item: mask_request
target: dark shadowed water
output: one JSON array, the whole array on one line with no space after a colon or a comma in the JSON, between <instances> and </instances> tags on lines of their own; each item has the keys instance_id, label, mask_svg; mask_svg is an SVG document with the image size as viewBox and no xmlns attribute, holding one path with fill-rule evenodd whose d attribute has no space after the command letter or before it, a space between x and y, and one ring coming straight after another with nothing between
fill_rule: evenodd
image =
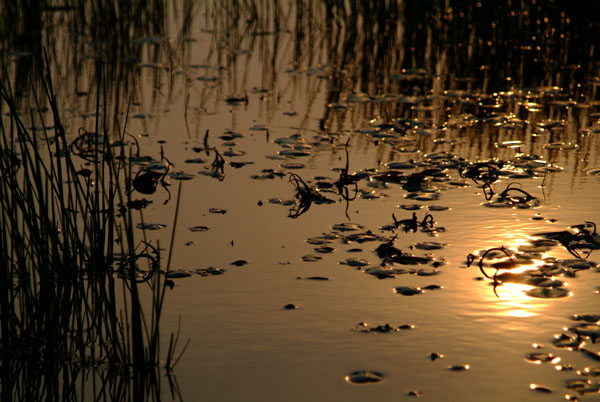
<instances>
[{"instance_id":1,"label":"dark shadowed water","mask_svg":"<svg viewBox=\"0 0 600 402\"><path fill-rule=\"evenodd\" d=\"M55 38L50 56L60 85L57 89L69 134L75 139L81 127L94 131L98 70L103 67L107 100L102 117L116 133L124 129L139 142L140 150L160 165L161 147L171 166L165 178L170 186L135 196L152 202L138 213L140 224L159 224L137 235L159 243L167 256L173 239L170 279L176 284L168 293L162 323L168 331L181 326L180 337L190 343L175 369L183 400L246 401L394 401L417 396L429 401L544 401L565 399L565 394L598 401L600 273L600 238L591 222L600 223L600 113L596 5L530 1L487 4L471 2L376 2L226 2L185 2L166 7L165 15L150 12L129 30L75 25L75 16L59 11L47 14L39 46ZM15 42L5 41L2 53L16 82L32 58ZM511 261L510 270L495 270L491 264ZM22 88L23 109L31 104L31 94ZM221 169L213 164L218 152L225 159Z\"/></svg>"}]
</instances>

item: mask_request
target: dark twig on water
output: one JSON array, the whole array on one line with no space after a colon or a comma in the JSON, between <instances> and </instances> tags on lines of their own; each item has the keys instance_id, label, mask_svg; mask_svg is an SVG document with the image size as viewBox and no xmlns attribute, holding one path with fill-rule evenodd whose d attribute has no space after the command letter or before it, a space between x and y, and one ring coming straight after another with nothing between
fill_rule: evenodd
<instances>
[{"instance_id":1,"label":"dark twig on water","mask_svg":"<svg viewBox=\"0 0 600 402\"><path fill-rule=\"evenodd\" d=\"M318 191L312 188L298 175L294 173L290 173L289 182L293 184L296 190L296 194L295 197L296 201L294 205L290 210L288 216L291 218L297 218L308 210L314 201L316 204L329 203L333 203L333 201L319 193Z\"/></svg>"},{"instance_id":2,"label":"dark twig on water","mask_svg":"<svg viewBox=\"0 0 600 402\"><path fill-rule=\"evenodd\" d=\"M419 227L433 229L434 225L434 218L430 213L426 214L421 222L418 221L417 216L415 212L413 212L412 218L408 219L398 220L393 213L392 217L394 221L394 226L397 228L402 228L406 232L411 231L414 233L416 233Z\"/></svg>"},{"instance_id":3,"label":"dark twig on water","mask_svg":"<svg viewBox=\"0 0 600 402\"><path fill-rule=\"evenodd\" d=\"M350 137L345 144L346 164L344 168L340 171L340 175L338 180L335 184L339 194L346 202L346 206L345 213L347 218L350 219L348 214L349 202L355 200L358 194L358 189L357 180L354 176L349 174L349 159L348 146L350 141ZM348 188L349 185L354 185L354 193L351 197Z\"/></svg>"},{"instance_id":4,"label":"dark twig on water","mask_svg":"<svg viewBox=\"0 0 600 402\"><path fill-rule=\"evenodd\" d=\"M513 259L513 254L509 252L507 248L503 246L488 249L480 256L472 254L467 254L467 267L470 267L476 260L479 256L478 266L481 272L485 277L494 281L494 293L498 298L499 296L496 291L497 286L501 283L497 277L499 270L504 269L510 269L518 267L518 265ZM488 275L485 271L484 266L484 262L487 256L494 251L498 251L504 254L509 258L509 261L503 261L493 264L492 264L491 268L496 269L493 276Z\"/></svg>"}]
</instances>

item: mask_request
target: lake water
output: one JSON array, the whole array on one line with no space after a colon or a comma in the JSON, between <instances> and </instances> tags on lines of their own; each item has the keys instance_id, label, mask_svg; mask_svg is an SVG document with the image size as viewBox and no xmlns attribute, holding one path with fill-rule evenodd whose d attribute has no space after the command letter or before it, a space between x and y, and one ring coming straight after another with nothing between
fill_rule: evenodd
<instances>
[{"instance_id":1,"label":"lake water","mask_svg":"<svg viewBox=\"0 0 600 402\"><path fill-rule=\"evenodd\" d=\"M165 331L175 330L180 320L180 338L190 343L174 371L184 400L245 401L393 401L411 398L410 391L418 391L424 401L544 401L564 399L565 394L598 401L598 344L585 335L579 351L554 345L555 337L587 321L573 321L573 314L600 314L599 269L595 263L582 269L581 261L595 261L595 228L588 224L582 231L590 247L572 249L580 261L556 240L520 266L532 268L553 262L557 273L541 275L557 283L534 286L483 277L478 258L467 268L467 255L493 248L524 249L538 233L566 231L570 226L600 221L600 139L597 50L588 36L597 24L578 8L546 9L528 4L498 6L498 10L470 5L455 8L384 4L365 9L334 3L250 2L257 8L233 2L184 3L170 9L166 33L148 32L133 38L136 58L116 60L107 115L123 124L129 96L132 100L126 131L138 139L142 154L160 159L161 147L173 168L191 177L168 176L170 195L160 186L153 195L141 195L153 202L143 210L143 222L167 225L159 231L146 230L145 237L159 242L166 256L174 232L171 270L223 269L225 274L172 279L162 320ZM80 54L69 49L78 72L57 65L57 75L67 77L60 90L66 124L74 139L80 127L93 130L95 103L94 64L100 52L85 39ZM333 202L312 205L294 218L301 206L289 174L294 173ZM395 248L430 260L420 265L404 265L379 256L375 250L395 237ZM380 383L352 384L345 376L362 369L384 374ZM347 203L335 186L347 163L350 176ZM441 286L408 297L393 289L404 286L422 289L430 285ZM415 228L387 227L414 214L419 223ZM211 169L216 148L226 161L221 173ZM410 327L387 333L367 330L385 324ZM497 201L508 185L521 189ZM360 224L355 230L344 231L336 224ZM530 390L530 384L543 385L554 392ZM368 273L383 265L388 269L378 277ZM598 317L590 319L592 333L598 333ZM319 240L334 250L315 251ZM496 176L485 189L485 171ZM428 212L434 225L419 224ZM429 241L440 249L423 250ZM573 378L590 382L575 386ZM485 200L491 187L495 198ZM366 236L347 239L358 232ZM565 297L533 297L554 294Z\"/></svg>"}]
</instances>

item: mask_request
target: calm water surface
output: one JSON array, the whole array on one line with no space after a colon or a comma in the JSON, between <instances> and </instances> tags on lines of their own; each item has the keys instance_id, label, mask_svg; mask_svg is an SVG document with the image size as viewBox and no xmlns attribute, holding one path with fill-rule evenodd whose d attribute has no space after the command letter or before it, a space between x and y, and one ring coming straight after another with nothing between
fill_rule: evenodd
<instances>
[{"instance_id":1,"label":"calm water surface","mask_svg":"<svg viewBox=\"0 0 600 402\"><path fill-rule=\"evenodd\" d=\"M600 168L598 131L597 62L593 47L584 59L558 48L577 45L559 38L560 30L571 31L558 12L537 10L542 20L540 32L557 32L555 37L543 39L538 58L509 40L530 47L529 17L520 10L514 22L518 34L481 30L458 40L426 18L419 31L410 20L408 5L401 18L368 16L343 16L325 6L305 5L304 11L284 2L272 7L259 2L259 18L251 22L243 6L196 4L185 32L179 28L182 15L174 14L170 36L145 37L134 74L137 82L126 132L137 136L143 153L159 160L161 146L175 169L195 176L187 181L170 180L171 202L163 188L146 198L154 202L142 212L144 222L166 224L166 229L145 232L167 249L176 224L171 268L185 270L212 267L225 269L224 275L176 279L165 306L164 329L174 330L181 319L181 338L190 342L175 371L184 400L245 401L322 401L403 400L411 390L420 390L424 401L547 401L578 393L565 388L565 381L579 377L577 371L600 364L580 353L554 347L553 336L574 325L572 314L599 314L598 268L580 271L573 277L558 276L570 294L562 298L534 298L524 293L532 287L502 284L495 289L476 266L466 267L467 254L495 247L517 247L528 243L534 233L563 230L586 221L599 222L600 179L591 168ZM346 164L344 145L348 139L349 172L383 172L390 161L414 162L422 165L401 172L407 175L440 165L434 154L446 152L464 161L511 160L521 155L534 155L540 166L561 167L560 171L510 179L518 169L512 168L493 185L498 194L512 181L541 201L536 208L486 208L482 187L450 167L443 171L463 187L440 182L437 201L413 201L400 183L371 188L376 180L358 180L358 189L380 195L375 200L358 197L347 205L335 191L322 193L336 202L312 206L295 220L287 216L292 206L272 203L268 199L293 200L296 192L287 175L293 171L310 184L335 181ZM395 247L422 256L429 253L442 262L437 276L405 274L381 280L362 271L382 264L374 249L385 241L346 243L338 238L327 244L336 250L311 263L301 257L316 253L306 239L332 231L332 224L354 222L389 241L396 233ZM417 217L432 213L436 227L446 228L434 237L422 232L384 231L379 229L413 213L398 206L418 203ZM79 126L91 128L94 122L81 116L93 110L92 102L67 94L68 125L75 136ZM294 135L302 138L308 155L284 160L280 141ZM344 380L346 375L355 370L372 370L386 375L381 383L354 385ZM215 151L203 151L207 129L209 147L216 147L226 160L223 180L200 173L209 171ZM391 333L363 333L352 330L361 322L397 326L410 323L415 328ZM443 288L409 297L394 293L395 286L422 287L433 284ZM525 358L533 351L561 356L560 363L533 364ZM423 251L409 247L430 240L446 245L439 250ZM574 258L558 245L543 255L563 259ZM361 270L339 262L353 257L369 261ZM284 176L260 180L250 177L263 174L263 169L279 170ZM555 390L550 394L529 390L533 382ZM231 131L242 135L229 144L219 137ZM181 189L178 220L174 222L178 185ZM380 122L395 125L396 131L376 128ZM281 167L287 163L302 163L301 170ZM329 281L297 280L313 276L328 277ZM448 367L467 364L470 370L454 371ZM193 226L208 226L208 231L191 232ZM92 59L80 62L83 68L92 69ZM237 169L229 162L253 162ZM443 211L427 210L431 205L449 207ZM190 158L204 158L204 163L185 163ZM228 150L245 152L240 156L226 156ZM230 265L240 258L249 262L243 266ZM209 208L223 208L227 213L209 213ZM571 365L573 370L556 370L559 364ZM445 10L442 16L467 19ZM598 394L586 394L585 400L599 400ZM240 102L226 102L230 96L245 98ZM435 352L445 356L432 362L430 355ZM295 310L283 309L289 302L298 306ZM585 348L600 350L588 340Z\"/></svg>"}]
</instances>

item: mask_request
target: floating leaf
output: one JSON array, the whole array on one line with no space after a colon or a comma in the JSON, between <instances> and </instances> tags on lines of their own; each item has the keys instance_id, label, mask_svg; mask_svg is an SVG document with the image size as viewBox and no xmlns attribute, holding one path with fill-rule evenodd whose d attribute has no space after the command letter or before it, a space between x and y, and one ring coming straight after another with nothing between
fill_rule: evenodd
<instances>
[{"instance_id":1,"label":"floating leaf","mask_svg":"<svg viewBox=\"0 0 600 402\"><path fill-rule=\"evenodd\" d=\"M442 248L446 245L441 243L435 242L421 242L414 245L415 248L423 250L437 250Z\"/></svg>"},{"instance_id":2,"label":"floating leaf","mask_svg":"<svg viewBox=\"0 0 600 402\"><path fill-rule=\"evenodd\" d=\"M210 229L206 226L195 226L188 228L188 229L193 232L203 232L208 230Z\"/></svg>"},{"instance_id":3,"label":"floating leaf","mask_svg":"<svg viewBox=\"0 0 600 402\"><path fill-rule=\"evenodd\" d=\"M400 205L399 208L412 211L421 209L423 207L419 204L403 204L405 205Z\"/></svg>"},{"instance_id":4,"label":"floating leaf","mask_svg":"<svg viewBox=\"0 0 600 402\"><path fill-rule=\"evenodd\" d=\"M368 261L364 259L354 258L348 258L348 259L339 262L341 264L347 265L355 267L360 267L368 265L369 263Z\"/></svg>"},{"instance_id":5,"label":"floating leaf","mask_svg":"<svg viewBox=\"0 0 600 402\"><path fill-rule=\"evenodd\" d=\"M240 259L242 260L237 260L232 262L231 265L238 266L238 267L243 266L249 263L245 260Z\"/></svg>"},{"instance_id":6,"label":"floating leaf","mask_svg":"<svg viewBox=\"0 0 600 402\"><path fill-rule=\"evenodd\" d=\"M135 226L139 229L146 230L158 230L166 228L166 225L162 224L152 223L139 223Z\"/></svg>"},{"instance_id":7,"label":"floating leaf","mask_svg":"<svg viewBox=\"0 0 600 402\"><path fill-rule=\"evenodd\" d=\"M308 262L313 262L321 260L323 257L319 255L307 254L309 255L304 255L302 258L303 261Z\"/></svg>"},{"instance_id":8,"label":"floating leaf","mask_svg":"<svg viewBox=\"0 0 600 402\"><path fill-rule=\"evenodd\" d=\"M360 322L356 327L352 329L357 332L372 333L387 333L398 332L401 330L411 329L414 328L414 325L408 324L403 324L397 327L392 326L389 324L377 325L373 326L368 324L365 322Z\"/></svg>"},{"instance_id":9,"label":"floating leaf","mask_svg":"<svg viewBox=\"0 0 600 402\"><path fill-rule=\"evenodd\" d=\"M450 208L446 206L436 205L431 205L426 208L430 211L445 211L450 209Z\"/></svg>"},{"instance_id":10,"label":"floating leaf","mask_svg":"<svg viewBox=\"0 0 600 402\"><path fill-rule=\"evenodd\" d=\"M559 362L560 362L561 358L550 353L530 353L525 356L526 360L537 364L546 363L550 363L555 364Z\"/></svg>"},{"instance_id":11,"label":"floating leaf","mask_svg":"<svg viewBox=\"0 0 600 402\"><path fill-rule=\"evenodd\" d=\"M332 229L340 231L351 231L358 230L364 228L361 225L352 223L339 223L341 224L336 224L332 226Z\"/></svg>"},{"instance_id":12,"label":"floating leaf","mask_svg":"<svg viewBox=\"0 0 600 402\"><path fill-rule=\"evenodd\" d=\"M194 178L195 176L191 174L189 174L182 172L174 172L169 175L170 178L176 180L190 180Z\"/></svg>"},{"instance_id":13,"label":"floating leaf","mask_svg":"<svg viewBox=\"0 0 600 402\"><path fill-rule=\"evenodd\" d=\"M449 370L454 371L465 371L470 370L470 366L469 364L465 364L463 365L455 365L448 367Z\"/></svg>"},{"instance_id":14,"label":"floating leaf","mask_svg":"<svg viewBox=\"0 0 600 402\"><path fill-rule=\"evenodd\" d=\"M168 278L172 279L179 278L184 278L189 277L193 274L189 271L185 270L171 270L165 274L165 277Z\"/></svg>"},{"instance_id":15,"label":"floating leaf","mask_svg":"<svg viewBox=\"0 0 600 402\"><path fill-rule=\"evenodd\" d=\"M190 158L192 159L187 159L186 158L185 163L193 163L200 164L205 162L206 161L200 158Z\"/></svg>"},{"instance_id":16,"label":"floating leaf","mask_svg":"<svg viewBox=\"0 0 600 402\"><path fill-rule=\"evenodd\" d=\"M303 280L301 279L308 280L324 281L328 281L330 279L327 277L316 276L313 276L309 277L298 277L295 279L299 280Z\"/></svg>"},{"instance_id":17,"label":"floating leaf","mask_svg":"<svg viewBox=\"0 0 600 402\"><path fill-rule=\"evenodd\" d=\"M394 287L394 292L405 296L410 296L423 293L422 289L417 287L418 288L412 287L404 286Z\"/></svg>"},{"instance_id":18,"label":"floating leaf","mask_svg":"<svg viewBox=\"0 0 600 402\"><path fill-rule=\"evenodd\" d=\"M564 297L569 296L570 292L567 289L559 287L557 288L544 288L536 287L525 292L528 296L532 297L541 298L560 298Z\"/></svg>"},{"instance_id":19,"label":"floating leaf","mask_svg":"<svg viewBox=\"0 0 600 402\"><path fill-rule=\"evenodd\" d=\"M427 193L423 192L411 192L406 195L406 198L411 199L418 201L431 201L439 199L440 194L436 192Z\"/></svg>"},{"instance_id":20,"label":"floating leaf","mask_svg":"<svg viewBox=\"0 0 600 402\"><path fill-rule=\"evenodd\" d=\"M306 241L307 243L315 245L321 245L329 243L333 242L332 241L331 239L321 236L316 237L308 238Z\"/></svg>"},{"instance_id":21,"label":"floating leaf","mask_svg":"<svg viewBox=\"0 0 600 402\"><path fill-rule=\"evenodd\" d=\"M223 152L223 155L231 157L242 156L246 154L246 152L242 151L238 151L230 149L228 150Z\"/></svg>"},{"instance_id":22,"label":"floating leaf","mask_svg":"<svg viewBox=\"0 0 600 402\"><path fill-rule=\"evenodd\" d=\"M417 272L416 272L418 276L432 276L437 275L441 272L440 271L434 268L420 268L422 269L418 269Z\"/></svg>"},{"instance_id":23,"label":"floating leaf","mask_svg":"<svg viewBox=\"0 0 600 402\"><path fill-rule=\"evenodd\" d=\"M320 247L314 248L314 251L321 253L330 253L334 251L335 250L333 247L327 246L322 246Z\"/></svg>"},{"instance_id":24,"label":"floating leaf","mask_svg":"<svg viewBox=\"0 0 600 402\"><path fill-rule=\"evenodd\" d=\"M544 393L552 393L553 391L549 387L533 383L529 385L529 388L534 391Z\"/></svg>"},{"instance_id":25,"label":"floating leaf","mask_svg":"<svg viewBox=\"0 0 600 402\"><path fill-rule=\"evenodd\" d=\"M295 170L296 169L302 169L306 166L304 164L300 163L293 163L289 162L291 163L286 163L279 165L283 168Z\"/></svg>"},{"instance_id":26,"label":"floating leaf","mask_svg":"<svg viewBox=\"0 0 600 402\"><path fill-rule=\"evenodd\" d=\"M354 371L345 376L345 381L356 384L375 383L382 381L384 377L384 374L378 372L370 371Z\"/></svg>"},{"instance_id":27,"label":"floating leaf","mask_svg":"<svg viewBox=\"0 0 600 402\"><path fill-rule=\"evenodd\" d=\"M201 276L211 276L220 275L225 273L225 270L223 269L213 267L210 267L206 268L197 269L193 270L193 272Z\"/></svg>"}]
</instances>

